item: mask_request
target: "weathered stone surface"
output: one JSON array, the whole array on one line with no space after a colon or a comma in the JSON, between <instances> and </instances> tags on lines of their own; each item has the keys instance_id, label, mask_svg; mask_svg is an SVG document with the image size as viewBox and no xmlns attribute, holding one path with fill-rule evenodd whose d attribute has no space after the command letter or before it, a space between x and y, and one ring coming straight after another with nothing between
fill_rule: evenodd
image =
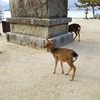
<instances>
[{"instance_id":1,"label":"weathered stone surface","mask_svg":"<svg viewBox=\"0 0 100 100\"><path fill-rule=\"evenodd\" d=\"M55 18L63 17L67 17L67 0L48 0L48 13L49 17L57 17Z\"/></svg>"},{"instance_id":2,"label":"weathered stone surface","mask_svg":"<svg viewBox=\"0 0 100 100\"><path fill-rule=\"evenodd\" d=\"M10 24L11 31L12 33L16 33L26 35L30 35L38 37L45 38L48 34L48 27L40 26L31 25L23 24Z\"/></svg>"},{"instance_id":3,"label":"weathered stone surface","mask_svg":"<svg viewBox=\"0 0 100 100\"><path fill-rule=\"evenodd\" d=\"M12 23L16 23L20 24L18 23L23 24L30 24L34 25L47 26L52 26L56 25L67 24L67 23L72 21L72 18L68 17L56 18L46 19L42 18L44 19L36 18L29 18L19 17L15 17L13 18L7 18L7 22Z\"/></svg>"},{"instance_id":4,"label":"weathered stone surface","mask_svg":"<svg viewBox=\"0 0 100 100\"><path fill-rule=\"evenodd\" d=\"M27 17L42 18L54 18L63 17L67 17L67 0L8 0L10 1L11 15L13 17Z\"/></svg>"},{"instance_id":5,"label":"weathered stone surface","mask_svg":"<svg viewBox=\"0 0 100 100\"><path fill-rule=\"evenodd\" d=\"M67 32L67 28L66 24L64 24L62 25L54 26L48 27L48 37L46 38L49 38L60 35L68 33Z\"/></svg>"},{"instance_id":6,"label":"weathered stone surface","mask_svg":"<svg viewBox=\"0 0 100 100\"><path fill-rule=\"evenodd\" d=\"M63 34L64 34L68 31L67 30L66 24L54 26L47 27L41 26L32 25L22 24L10 24L11 31L12 33L25 34L23 35L27 34L25 35L30 35L43 38L49 38Z\"/></svg>"},{"instance_id":7,"label":"weathered stone surface","mask_svg":"<svg viewBox=\"0 0 100 100\"><path fill-rule=\"evenodd\" d=\"M22 45L26 45L30 47L37 48L42 48L40 49L44 48L44 45L46 41L47 40L42 38L26 35L16 34L12 33L8 33L6 34L7 36L7 41ZM53 41L55 47L59 47L69 43L73 41L73 34L72 33L69 33L62 35L51 38L49 39Z\"/></svg>"},{"instance_id":8,"label":"weathered stone surface","mask_svg":"<svg viewBox=\"0 0 100 100\"><path fill-rule=\"evenodd\" d=\"M39 38L33 36L25 35L18 34L10 33L10 32L6 34L7 36L7 41L10 42L22 45L26 45L30 47L37 48L43 48L44 46L44 44L43 44L45 40L46 39L41 38L37 37Z\"/></svg>"},{"instance_id":9,"label":"weathered stone surface","mask_svg":"<svg viewBox=\"0 0 100 100\"><path fill-rule=\"evenodd\" d=\"M67 33L68 32L67 30L67 26L68 24L67 23L73 19L69 18L65 18L67 17L61 18L46 19L32 18L21 18L17 17L19 18L8 18L7 21L11 23L10 26L11 32L14 33L24 34L31 35L38 37L45 38L50 38L54 36L58 36L58 35Z\"/></svg>"},{"instance_id":10,"label":"weathered stone surface","mask_svg":"<svg viewBox=\"0 0 100 100\"><path fill-rule=\"evenodd\" d=\"M55 47L58 47L66 45L72 42L73 40L73 34L71 33L66 33L68 34L60 35L49 39L53 41Z\"/></svg>"}]
</instances>

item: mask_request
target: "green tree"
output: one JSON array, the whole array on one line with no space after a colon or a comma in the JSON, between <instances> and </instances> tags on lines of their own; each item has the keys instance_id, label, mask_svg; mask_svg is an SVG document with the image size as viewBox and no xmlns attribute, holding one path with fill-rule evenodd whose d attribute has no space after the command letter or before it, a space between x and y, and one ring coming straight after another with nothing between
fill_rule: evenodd
<instances>
[{"instance_id":1,"label":"green tree","mask_svg":"<svg viewBox=\"0 0 100 100\"><path fill-rule=\"evenodd\" d=\"M82 4L78 5L79 4L75 3L76 7L83 8L92 7L93 15L93 19L95 17L95 13L94 8L97 6L99 6L98 2L99 4L100 2L100 0L78 0L78 2Z\"/></svg>"},{"instance_id":2,"label":"green tree","mask_svg":"<svg viewBox=\"0 0 100 100\"><path fill-rule=\"evenodd\" d=\"M97 4L99 11L100 9L100 0L90 0L93 2Z\"/></svg>"},{"instance_id":3,"label":"green tree","mask_svg":"<svg viewBox=\"0 0 100 100\"><path fill-rule=\"evenodd\" d=\"M90 1L100 4L100 0L90 0Z\"/></svg>"}]
</instances>

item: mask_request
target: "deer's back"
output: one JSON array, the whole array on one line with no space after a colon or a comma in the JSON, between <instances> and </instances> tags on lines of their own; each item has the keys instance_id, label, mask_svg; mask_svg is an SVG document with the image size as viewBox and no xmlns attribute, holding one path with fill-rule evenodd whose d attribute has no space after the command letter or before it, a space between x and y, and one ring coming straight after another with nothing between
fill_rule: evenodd
<instances>
[{"instance_id":1,"label":"deer's back","mask_svg":"<svg viewBox=\"0 0 100 100\"><path fill-rule=\"evenodd\" d=\"M81 26L78 24L70 24L68 27L68 31L71 32L73 32L78 31L78 30Z\"/></svg>"},{"instance_id":2,"label":"deer's back","mask_svg":"<svg viewBox=\"0 0 100 100\"><path fill-rule=\"evenodd\" d=\"M52 53L55 59L57 59L63 62L66 62L68 60L73 59L74 56L78 56L75 51L74 51L70 49L56 48L54 52Z\"/></svg>"}]
</instances>

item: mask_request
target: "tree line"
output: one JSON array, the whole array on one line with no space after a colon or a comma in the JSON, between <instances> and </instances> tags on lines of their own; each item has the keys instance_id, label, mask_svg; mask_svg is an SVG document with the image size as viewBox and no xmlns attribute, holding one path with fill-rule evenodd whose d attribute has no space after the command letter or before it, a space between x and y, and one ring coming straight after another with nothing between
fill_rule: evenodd
<instances>
[{"instance_id":1,"label":"tree line","mask_svg":"<svg viewBox=\"0 0 100 100\"><path fill-rule=\"evenodd\" d=\"M92 7L93 14L93 18L95 18L95 13L94 8L97 7L98 7L99 11L100 9L100 0L78 0L78 1L80 4L75 3L76 7L83 8Z\"/></svg>"}]
</instances>

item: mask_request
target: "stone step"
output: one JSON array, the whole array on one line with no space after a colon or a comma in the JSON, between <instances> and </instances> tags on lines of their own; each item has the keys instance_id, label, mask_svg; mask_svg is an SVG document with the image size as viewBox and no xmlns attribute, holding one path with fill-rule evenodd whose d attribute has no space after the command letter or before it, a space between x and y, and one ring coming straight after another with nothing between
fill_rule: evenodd
<instances>
[{"instance_id":1,"label":"stone step","mask_svg":"<svg viewBox=\"0 0 100 100\"><path fill-rule=\"evenodd\" d=\"M27 35L17 34L9 32L5 34L7 35L7 41L10 42L22 45L26 45L30 47L43 49L44 47L45 42L46 44L46 39L33 36ZM52 37L54 38L48 38L53 41L55 47L58 47L66 45L73 41L73 34L71 33L66 33L66 34L58 36Z\"/></svg>"}]
</instances>

